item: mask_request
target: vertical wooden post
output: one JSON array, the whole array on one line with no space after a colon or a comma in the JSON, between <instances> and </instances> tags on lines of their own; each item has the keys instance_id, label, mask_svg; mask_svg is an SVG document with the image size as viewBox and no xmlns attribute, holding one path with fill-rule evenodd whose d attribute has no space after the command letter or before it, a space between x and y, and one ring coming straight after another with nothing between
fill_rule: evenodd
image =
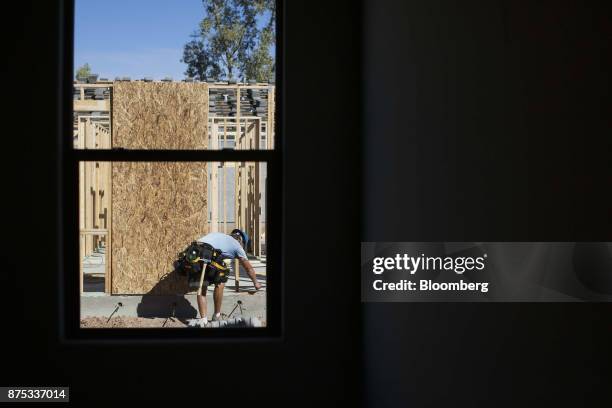
<instances>
[{"instance_id":1,"label":"vertical wooden post","mask_svg":"<svg viewBox=\"0 0 612 408\"><path fill-rule=\"evenodd\" d=\"M260 191L259 187L260 173L260 169L261 163L256 161L255 166L254 189L254 218L253 222L254 226L253 243L253 250L256 257L261 257L260 238L260 216ZM259 149L261 145L261 137L260 133L261 125L261 121L259 117L256 121L255 133L256 132L255 138L257 142L257 149Z\"/></svg>"},{"instance_id":2,"label":"vertical wooden post","mask_svg":"<svg viewBox=\"0 0 612 408\"><path fill-rule=\"evenodd\" d=\"M239 163L235 161L234 166L234 228L239 228L239 193L240 195L239 186ZM234 262L235 280L235 291L239 292L239 271L240 266L237 258Z\"/></svg>"},{"instance_id":3,"label":"vertical wooden post","mask_svg":"<svg viewBox=\"0 0 612 408\"><path fill-rule=\"evenodd\" d=\"M83 265L83 258L82 253L79 259L79 281L80 293L82 296L83 292L84 270ZM84 247L85 245L85 236L81 234L79 235L80 247Z\"/></svg>"},{"instance_id":4,"label":"vertical wooden post","mask_svg":"<svg viewBox=\"0 0 612 408\"><path fill-rule=\"evenodd\" d=\"M86 183L85 162L79 162L79 229L81 230L85 228L85 205ZM79 251L80 277L80 281L82 281L82 275L83 271L82 266L86 250L84 235L79 235ZM78 149L84 149L85 146L84 141L84 125L82 120L78 119L78 134L77 145ZM82 284L81 286L81 293L82 291Z\"/></svg>"},{"instance_id":5,"label":"vertical wooden post","mask_svg":"<svg viewBox=\"0 0 612 408\"><path fill-rule=\"evenodd\" d=\"M241 135L242 131L241 126L241 92L240 88L237 84L235 88L236 90L237 109L236 116L236 120L235 118L236 124L236 148L242 149L245 147L242 141Z\"/></svg>"},{"instance_id":6,"label":"vertical wooden post","mask_svg":"<svg viewBox=\"0 0 612 408\"><path fill-rule=\"evenodd\" d=\"M93 228L99 228L99 218L101 211L100 181L101 166L100 162L94 162L92 165L92 189L93 199L92 224ZM91 131L92 129L93 145L93 149L98 149L101 147L100 143L101 133L97 124L92 121ZM92 236L92 250L95 250L100 244L101 237L96 235Z\"/></svg>"},{"instance_id":7,"label":"vertical wooden post","mask_svg":"<svg viewBox=\"0 0 612 408\"><path fill-rule=\"evenodd\" d=\"M241 134L240 111L241 107L240 105L241 93L238 85L235 86L236 94L236 104L237 108L235 121L236 125L235 138L235 147L237 150L242 148L241 144L242 142ZM240 168L238 163L235 163L235 219L234 228L241 228L239 217L241 213L239 205L244 205L239 201L238 197L241 191L239 191L240 179L239 170ZM239 293L239 283L240 265L238 259L234 260L235 274L235 291Z\"/></svg>"},{"instance_id":8,"label":"vertical wooden post","mask_svg":"<svg viewBox=\"0 0 612 408\"><path fill-rule=\"evenodd\" d=\"M256 230L254 222L255 218L254 214L255 202L255 193L254 184L256 163L252 162L247 164L246 185L246 192L247 196L246 215L247 229L252 242L253 254L255 254ZM257 148L255 143L256 139L256 134L255 129L257 124L257 120L245 121L245 129L248 133L248 141L249 149L253 150Z\"/></svg>"},{"instance_id":9,"label":"vertical wooden post","mask_svg":"<svg viewBox=\"0 0 612 408\"><path fill-rule=\"evenodd\" d=\"M85 215L85 229L93 229L94 208L93 186L94 182L93 177L93 162L85 162L85 205L84 209ZM89 118L85 120L84 133L84 143L86 149L93 149L93 140L91 120ZM93 235L87 234L85 237L85 256L90 255L93 251Z\"/></svg>"},{"instance_id":10,"label":"vertical wooden post","mask_svg":"<svg viewBox=\"0 0 612 408\"><path fill-rule=\"evenodd\" d=\"M239 85L235 85L236 97L236 104L237 108L236 115L236 121L239 127L240 123L241 109L241 90ZM239 128L238 126L237 131L239 134L240 130L240 126Z\"/></svg>"},{"instance_id":11,"label":"vertical wooden post","mask_svg":"<svg viewBox=\"0 0 612 408\"><path fill-rule=\"evenodd\" d=\"M112 218L112 207L113 203L112 196L112 178L113 162L108 162L107 171L107 178L106 185L108 197L107 216L107 230L105 254L106 269L105 272L105 293L110 295L112 292L112 229L113 225ZM112 150L112 121L109 127L109 132L107 142L107 148ZM110 88L111 96L112 98L112 88ZM111 104L111 113L112 111L112 102ZM112 119L112 113L111 116L111 121Z\"/></svg>"},{"instance_id":12,"label":"vertical wooden post","mask_svg":"<svg viewBox=\"0 0 612 408\"><path fill-rule=\"evenodd\" d=\"M81 118L77 118L77 147L79 149L83 149L85 148L84 141L84 131L85 133L84 126L84 122Z\"/></svg>"},{"instance_id":13,"label":"vertical wooden post","mask_svg":"<svg viewBox=\"0 0 612 408\"><path fill-rule=\"evenodd\" d=\"M275 86L268 86L268 94L267 117L268 118L267 125L266 133L267 139L267 145L268 149L274 149L274 139L275 135L274 131L275 127Z\"/></svg>"},{"instance_id":14,"label":"vertical wooden post","mask_svg":"<svg viewBox=\"0 0 612 408\"><path fill-rule=\"evenodd\" d=\"M100 205L98 213L98 220L104 219L104 223L100 223L100 228L108 230L109 226L108 210L109 204L109 198L108 173L110 170L110 162L99 162L99 181ZM110 149L110 133L103 128L99 128L100 134L100 149ZM103 240L108 247L108 237L104 235Z\"/></svg>"},{"instance_id":15,"label":"vertical wooden post","mask_svg":"<svg viewBox=\"0 0 612 408\"><path fill-rule=\"evenodd\" d=\"M101 179L103 183L104 199L104 208L106 220L106 225L103 226L107 231L105 238L105 251L104 255L105 263L104 292L108 294L111 294L111 278L110 280L111 268L110 260L111 254L111 248L110 244L111 240L111 222L110 217L111 203L111 170L112 162L104 162L101 168ZM111 149L110 131L104 134L104 138L101 144L101 148L106 149Z\"/></svg>"},{"instance_id":16,"label":"vertical wooden post","mask_svg":"<svg viewBox=\"0 0 612 408\"><path fill-rule=\"evenodd\" d=\"M224 118L223 121L223 127L224 131L223 132L224 144L224 148L228 147L225 145L227 138L227 118Z\"/></svg>"},{"instance_id":17,"label":"vertical wooden post","mask_svg":"<svg viewBox=\"0 0 612 408\"><path fill-rule=\"evenodd\" d=\"M226 175L227 167L225 166L225 162L222 162L222 180L223 188L222 193L223 201L222 206L223 204L223 219L224 233L228 234L227 233L227 190ZM226 128L224 125L223 142L223 147L227 149L227 139ZM224 124L226 121L224 119Z\"/></svg>"},{"instance_id":18,"label":"vertical wooden post","mask_svg":"<svg viewBox=\"0 0 612 408\"><path fill-rule=\"evenodd\" d=\"M108 163L107 179L108 199L107 216L108 218L105 251L105 261L106 265L105 270L105 293L110 294L112 293L112 225L113 227L112 218L112 170L113 162Z\"/></svg>"},{"instance_id":19,"label":"vertical wooden post","mask_svg":"<svg viewBox=\"0 0 612 408\"><path fill-rule=\"evenodd\" d=\"M248 230L247 219L247 208L248 204L247 199L247 192L246 179L248 175L247 172L247 162L241 162L240 167L240 176L239 180L240 186L240 209L239 207L240 215L240 228L244 230L244 231ZM241 148L244 149L248 148L247 131L246 121L245 120L244 133L244 137L242 134L242 125L239 120L239 131L241 143Z\"/></svg>"},{"instance_id":20,"label":"vertical wooden post","mask_svg":"<svg viewBox=\"0 0 612 408\"><path fill-rule=\"evenodd\" d=\"M79 162L79 226L80 230L85 228L85 162ZM83 262L85 255L85 237L81 234L79 234L79 276L80 294L83 294ZM79 133L78 138L78 149L84 149L84 127L82 121L79 119L78 124Z\"/></svg>"},{"instance_id":21,"label":"vertical wooden post","mask_svg":"<svg viewBox=\"0 0 612 408\"><path fill-rule=\"evenodd\" d=\"M254 177L254 173L255 163L249 163L247 167L248 168L247 177L247 211L248 233L251 238L253 244L252 249L253 254L255 254L255 250L254 243L256 242L255 238L256 232L254 222L254 183L253 185Z\"/></svg>"},{"instance_id":22,"label":"vertical wooden post","mask_svg":"<svg viewBox=\"0 0 612 408\"><path fill-rule=\"evenodd\" d=\"M218 232L219 228L218 229L219 210L218 206L219 202L218 185L218 170L219 162L211 162L211 175L210 173L211 181L211 198L210 207L211 211L210 232ZM212 125L211 130L211 148L214 150L218 150L219 147L218 142L218 133L216 127Z\"/></svg>"},{"instance_id":23,"label":"vertical wooden post","mask_svg":"<svg viewBox=\"0 0 612 408\"><path fill-rule=\"evenodd\" d=\"M111 85L108 89L109 93L109 124L109 131L108 144L107 148L112 150L112 140L113 118L113 103L112 105L113 97L113 88Z\"/></svg>"},{"instance_id":24,"label":"vertical wooden post","mask_svg":"<svg viewBox=\"0 0 612 408\"><path fill-rule=\"evenodd\" d=\"M240 184L240 228L244 230L248 230L246 220L247 222L247 209L248 205L247 200L247 181L248 173L247 171L248 167L246 162L242 162L240 168L241 169L239 182Z\"/></svg>"}]
</instances>

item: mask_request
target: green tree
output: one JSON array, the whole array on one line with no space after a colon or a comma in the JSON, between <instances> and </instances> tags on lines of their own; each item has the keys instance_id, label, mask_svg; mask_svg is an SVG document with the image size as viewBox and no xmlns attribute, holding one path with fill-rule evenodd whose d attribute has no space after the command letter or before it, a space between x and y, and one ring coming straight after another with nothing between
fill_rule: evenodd
<instances>
[{"instance_id":1,"label":"green tree","mask_svg":"<svg viewBox=\"0 0 612 408\"><path fill-rule=\"evenodd\" d=\"M82 78L87 78L90 74L91 76L91 68L88 63L85 63L85 64L78 68L76 72L76 77L77 79Z\"/></svg>"},{"instance_id":2,"label":"green tree","mask_svg":"<svg viewBox=\"0 0 612 408\"><path fill-rule=\"evenodd\" d=\"M271 81L274 70L274 60L270 51L275 42L275 0L203 0L204 17L192 39L184 46L182 62L187 64L185 75L201 80L212 78L231 80L239 79L243 80L252 79L263 82Z\"/></svg>"}]
</instances>

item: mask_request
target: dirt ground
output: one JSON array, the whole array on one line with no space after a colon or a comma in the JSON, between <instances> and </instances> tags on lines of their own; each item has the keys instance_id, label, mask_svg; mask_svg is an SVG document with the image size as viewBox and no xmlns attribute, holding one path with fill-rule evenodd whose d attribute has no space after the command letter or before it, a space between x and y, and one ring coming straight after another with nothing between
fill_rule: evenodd
<instances>
[{"instance_id":1,"label":"dirt ground","mask_svg":"<svg viewBox=\"0 0 612 408\"><path fill-rule=\"evenodd\" d=\"M116 316L112 318L107 322L108 318L104 317L85 317L80 320L80 327L83 328L183 328L188 326L186 321L173 318L155 318L133 317ZM264 327L265 325L265 320L260 320Z\"/></svg>"},{"instance_id":2,"label":"dirt ground","mask_svg":"<svg viewBox=\"0 0 612 408\"><path fill-rule=\"evenodd\" d=\"M107 322L108 318L98 317L85 317L80 320L80 327L83 328L156 328L167 327L171 328L182 327L187 327L187 324L177 319L133 317L129 317L117 316L118 317L113 317Z\"/></svg>"}]
</instances>

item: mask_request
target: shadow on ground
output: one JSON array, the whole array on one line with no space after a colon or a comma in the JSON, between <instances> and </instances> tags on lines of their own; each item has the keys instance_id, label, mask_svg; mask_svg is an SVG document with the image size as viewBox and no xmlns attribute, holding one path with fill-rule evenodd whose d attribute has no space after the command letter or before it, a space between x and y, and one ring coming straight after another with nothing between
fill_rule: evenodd
<instances>
[{"instance_id":1,"label":"shadow on ground","mask_svg":"<svg viewBox=\"0 0 612 408\"><path fill-rule=\"evenodd\" d=\"M187 319L191 319L197 317L197 311L185 296L188 291L188 284L187 279L175 270L163 276L161 280L146 294L142 296L141 303L138 304L136 312L138 317L175 317L182 320Z\"/></svg>"}]
</instances>

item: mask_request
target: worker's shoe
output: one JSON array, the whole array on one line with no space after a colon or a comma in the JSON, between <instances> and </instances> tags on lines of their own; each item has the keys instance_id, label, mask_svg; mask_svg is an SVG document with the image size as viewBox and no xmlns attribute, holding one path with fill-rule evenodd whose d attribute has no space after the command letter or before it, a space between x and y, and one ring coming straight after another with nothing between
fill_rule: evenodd
<instances>
[{"instance_id":1,"label":"worker's shoe","mask_svg":"<svg viewBox=\"0 0 612 408\"><path fill-rule=\"evenodd\" d=\"M197 319L192 319L188 320L188 326L191 327L198 328L198 327L202 328L206 326L208 323L208 321L206 317L204 318L199 318L201 319L195 318Z\"/></svg>"},{"instance_id":2,"label":"worker's shoe","mask_svg":"<svg viewBox=\"0 0 612 408\"><path fill-rule=\"evenodd\" d=\"M218 314L213 314L212 321L220 321L222 320L221 313L216 313Z\"/></svg>"}]
</instances>

